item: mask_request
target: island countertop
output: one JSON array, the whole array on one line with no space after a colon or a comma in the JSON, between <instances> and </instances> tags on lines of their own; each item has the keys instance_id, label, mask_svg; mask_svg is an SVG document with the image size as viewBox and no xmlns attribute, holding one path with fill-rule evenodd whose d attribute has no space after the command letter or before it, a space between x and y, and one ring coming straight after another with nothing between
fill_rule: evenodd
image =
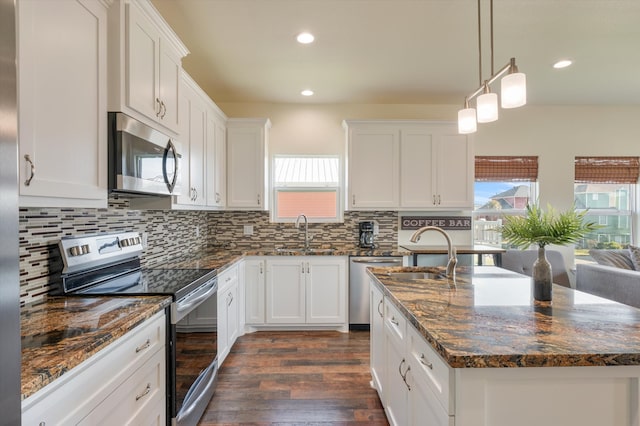
<instances>
[{"instance_id":1,"label":"island countertop","mask_svg":"<svg viewBox=\"0 0 640 426\"><path fill-rule=\"evenodd\" d=\"M553 302L547 303L534 302L531 295L531 278L496 267L477 266L459 271L455 281L446 278L410 280L396 278L390 272L418 271L443 272L442 268L415 267L371 268L367 272L378 281L385 295L452 368L515 367L595 366L640 365L640 310L558 285L553 285Z\"/></svg>"}]
</instances>

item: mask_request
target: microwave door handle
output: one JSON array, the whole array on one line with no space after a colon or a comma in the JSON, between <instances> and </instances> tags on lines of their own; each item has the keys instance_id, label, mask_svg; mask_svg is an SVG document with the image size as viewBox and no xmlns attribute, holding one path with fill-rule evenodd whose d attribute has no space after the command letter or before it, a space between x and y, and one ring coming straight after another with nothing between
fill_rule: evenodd
<instances>
[{"instance_id":1,"label":"microwave door handle","mask_svg":"<svg viewBox=\"0 0 640 426\"><path fill-rule=\"evenodd\" d=\"M164 154L163 161L163 169L164 179L170 193L172 192L176 184L178 176L178 155L174 144L169 140ZM167 170L167 159L170 152L173 154L174 161L173 162L173 172L172 174L173 178L169 182L169 174Z\"/></svg>"}]
</instances>

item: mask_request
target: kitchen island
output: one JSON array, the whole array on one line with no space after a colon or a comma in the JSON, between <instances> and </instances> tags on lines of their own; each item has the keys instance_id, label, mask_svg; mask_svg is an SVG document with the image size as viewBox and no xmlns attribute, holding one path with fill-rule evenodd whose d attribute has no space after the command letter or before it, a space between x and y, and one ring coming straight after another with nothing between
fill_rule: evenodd
<instances>
[{"instance_id":1,"label":"kitchen island","mask_svg":"<svg viewBox=\"0 0 640 426\"><path fill-rule=\"evenodd\" d=\"M377 318L372 318L372 376L392 424L420 424L415 420L422 417L433 418L434 424L477 425L640 425L638 386L640 375L640 310L560 286L554 285L552 303L532 302L529 277L494 267L477 267L460 270L455 280L443 277L437 268L404 267L372 269L372 311ZM435 276L416 279L395 272L434 272Z\"/></svg>"}]
</instances>

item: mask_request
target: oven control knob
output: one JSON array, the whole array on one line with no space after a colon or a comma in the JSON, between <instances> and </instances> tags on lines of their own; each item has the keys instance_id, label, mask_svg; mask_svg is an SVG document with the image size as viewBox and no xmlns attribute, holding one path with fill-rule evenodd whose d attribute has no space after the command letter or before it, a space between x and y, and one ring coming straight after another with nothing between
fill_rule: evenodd
<instances>
[{"instance_id":1,"label":"oven control knob","mask_svg":"<svg viewBox=\"0 0 640 426\"><path fill-rule=\"evenodd\" d=\"M135 238L129 238L128 241L129 241L129 245L135 245L136 243L136 242Z\"/></svg>"},{"instance_id":2,"label":"oven control knob","mask_svg":"<svg viewBox=\"0 0 640 426\"><path fill-rule=\"evenodd\" d=\"M140 237L136 237L134 238L134 242L136 245L140 245L141 244L141 240Z\"/></svg>"},{"instance_id":3,"label":"oven control knob","mask_svg":"<svg viewBox=\"0 0 640 426\"><path fill-rule=\"evenodd\" d=\"M120 240L120 245L121 247L125 247L129 246L129 242L128 239L124 239Z\"/></svg>"},{"instance_id":4,"label":"oven control knob","mask_svg":"<svg viewBox=\"0 0 640 426\"><path fill-rule=\"evenodd\" d=\"M85 244L81 246L81 248L82 254L86 254L90 253L90 246L87 244Z\"/></svg>"},{"instance_id":5,"label":"oven control knob","mask_svg":"<svg viewBox=\"0 0 640 426\"><path fill-rule=\"evenodd\" d=\"M71 256L77 256L81 254L82 254L80 246L74 246L69 249L70 251Z\"/></svg>"}]
</instances>

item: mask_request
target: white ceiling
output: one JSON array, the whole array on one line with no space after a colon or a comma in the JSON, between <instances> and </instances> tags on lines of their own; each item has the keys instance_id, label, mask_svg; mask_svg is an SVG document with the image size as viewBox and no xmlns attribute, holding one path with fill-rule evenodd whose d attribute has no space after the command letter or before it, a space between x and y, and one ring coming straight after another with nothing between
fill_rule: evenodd
<instances>
[{"instance_id":1,"label":"white ceiling","mask_svg":"<svg viewBox=\"0 0 640 426\"><path fill-rule=\"evenodd\" d=\"M478 67L477 0L151 0L191 52L183 61L184 68L216 102L333 103L437 103L462 104L465 95L474 91L479 85ZM529 105L640 105L640 0L494 0L494 43L496 72L514 56L521 71L527 75ZM490 75L488 23L489 0L482 0L483 28L483 79ZM311 45L299 45L294 38L300 31L311 31L317 38ZM563 70L554 70L550 65L564 56L573 59L575 65ZM317 94L310 98L302 97L299 92L308 87Z\"/></svg>"}]
</instances>

